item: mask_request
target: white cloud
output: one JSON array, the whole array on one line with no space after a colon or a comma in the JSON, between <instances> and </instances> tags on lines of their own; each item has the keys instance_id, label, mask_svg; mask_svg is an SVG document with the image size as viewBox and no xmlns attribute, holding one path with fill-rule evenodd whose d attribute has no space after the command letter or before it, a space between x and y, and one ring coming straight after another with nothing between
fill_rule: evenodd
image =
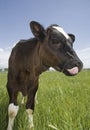
<instances>
[{"instance_id":1,"label":"white cloud","mask_svg":"<svg viewBox=\"0 0 90 130\"><path fill-rule=\"evenodd\" d=\"M0 48L0 68L7 68L8 66L8 60L10 55L11 49L4 49Z\"/></svg>"},{"instance_id":2,"label":"white cloud","mask_svg":"<svg viewBox=\"0 0 90 130\"><path fill-rule=\"evenodd\" d=\"M4 49L0 48L0 53L4 51L2 50Z\"/></svg>"},{"instance_id":3,"label":"white cloud","mask_svg":"<svg viewBox=\"0 0 90 130\"><path fill-rule=\"evenodd\" d=\"M86 48L82 50L77 50L77 53L79 57L82 61L84 65L84 68L90 68L90 47L89 47L87 48Z\"/></svg>"},{"instance_id":4,"label":"white cloud","mask_svg":"<svg viewBox=\"0 0 90 130\"><path fill-rule=\"evenodd\" d=\"M84 65L84 68L90 68L90 47L88 48L86 48L82 50L78 50L76 51L79 57L82 61ZM8 67L8 61L11 51L11 49L13 48L9 47L5 49L0 48L0 68L4 68Z\"/></svg>"}]
</instances>

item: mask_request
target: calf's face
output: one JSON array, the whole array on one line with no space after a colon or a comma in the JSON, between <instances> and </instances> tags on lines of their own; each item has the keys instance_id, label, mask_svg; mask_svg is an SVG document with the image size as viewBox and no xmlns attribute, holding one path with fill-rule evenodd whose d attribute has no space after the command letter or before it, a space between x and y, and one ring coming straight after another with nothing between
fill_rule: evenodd
<instances>
[{"instance_id":1,"label":"calf's face","mask_svg":"<svg viewBox=\"0 0 90 130\"><path fill-rule=\"evenodd\" d=\"M73 48L73 44L75 40L75 36L72 34L67 34L61 27L57 25L53 25L49 26L46 30L43 28L43 26L38 23L34 21L33 20L30 24L30 25L32 32L34 35L38 40L40 44L40 48L39 52L42 62L45 66L52 67L59 71L60 71L69 76L71 76L75 75L79 72L80 72L83 66L82 62L81 61L78 57Z\"/></svg>"}]
</instances>

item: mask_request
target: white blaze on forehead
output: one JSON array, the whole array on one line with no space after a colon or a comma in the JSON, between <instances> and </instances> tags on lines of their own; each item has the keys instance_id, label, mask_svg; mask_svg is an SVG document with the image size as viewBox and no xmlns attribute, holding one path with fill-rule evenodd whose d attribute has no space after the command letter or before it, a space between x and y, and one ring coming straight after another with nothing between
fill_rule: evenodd
<instances>
[{"instance_id":1,"label":"white blaze on forehead","mask_svg":"<svg viewBox=\"0 0 90 130\"><path fill-rule=\"evenodd\" d=\"M67 33L63 30L64 29L58 26L53 26L53 28L54 28L61 33L67 38L65 39L69 39L69 37Z\"/></svg>"}]
</instances>

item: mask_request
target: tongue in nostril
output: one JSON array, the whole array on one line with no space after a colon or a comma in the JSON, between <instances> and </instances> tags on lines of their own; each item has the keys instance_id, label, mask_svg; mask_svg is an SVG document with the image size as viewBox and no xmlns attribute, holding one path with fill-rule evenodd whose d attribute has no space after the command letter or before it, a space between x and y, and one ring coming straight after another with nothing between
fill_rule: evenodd
<instances>
[{"instance_id":1,"label":"tongue in nostril","mask_svg":"<svg viewBox=\"0 0 90 130\"><path fill-rule=\"evenodd\" d=\"M78 67L74 67L70 69L67 69L68 72L73 75L77 74L79 72Z\"/></svg>"}]
</instances>

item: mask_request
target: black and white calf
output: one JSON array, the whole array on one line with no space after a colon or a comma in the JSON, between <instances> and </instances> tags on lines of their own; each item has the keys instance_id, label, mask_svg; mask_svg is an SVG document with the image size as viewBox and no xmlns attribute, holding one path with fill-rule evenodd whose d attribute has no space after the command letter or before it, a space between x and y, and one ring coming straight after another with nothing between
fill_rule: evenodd
<instances>
[{"instance_id":1,"label":"black and white calf","mask_svg":"<svg viewBox=\"0 0 90 130\"><path fill-rule=\"evenodd\" d=\"M18 92L21 92L23 96L27 95L26 110L27 111L30 125L30 128L34 127L33 122L34 102L36 93L38 88L38 83L39 75L43 72L52 67L68 76L73 76L77 74L81 71L82 67L82 63L75 52L73 48L73 43L75 40L75 36L72 34L68 34L59 26L55 24L50 26L46 29L39 23L34 21L30 22L30 26L31 30L34 36L35 37L27 40L20 40L12 50L9 60L8 77L7 85L7 89L9 96L10 101L9 99L8 115L9 117L8 126L7 130L13 130L14 120L18 112L19 108L17 101L17 98Z\"/></svg>"}]
</instances>

